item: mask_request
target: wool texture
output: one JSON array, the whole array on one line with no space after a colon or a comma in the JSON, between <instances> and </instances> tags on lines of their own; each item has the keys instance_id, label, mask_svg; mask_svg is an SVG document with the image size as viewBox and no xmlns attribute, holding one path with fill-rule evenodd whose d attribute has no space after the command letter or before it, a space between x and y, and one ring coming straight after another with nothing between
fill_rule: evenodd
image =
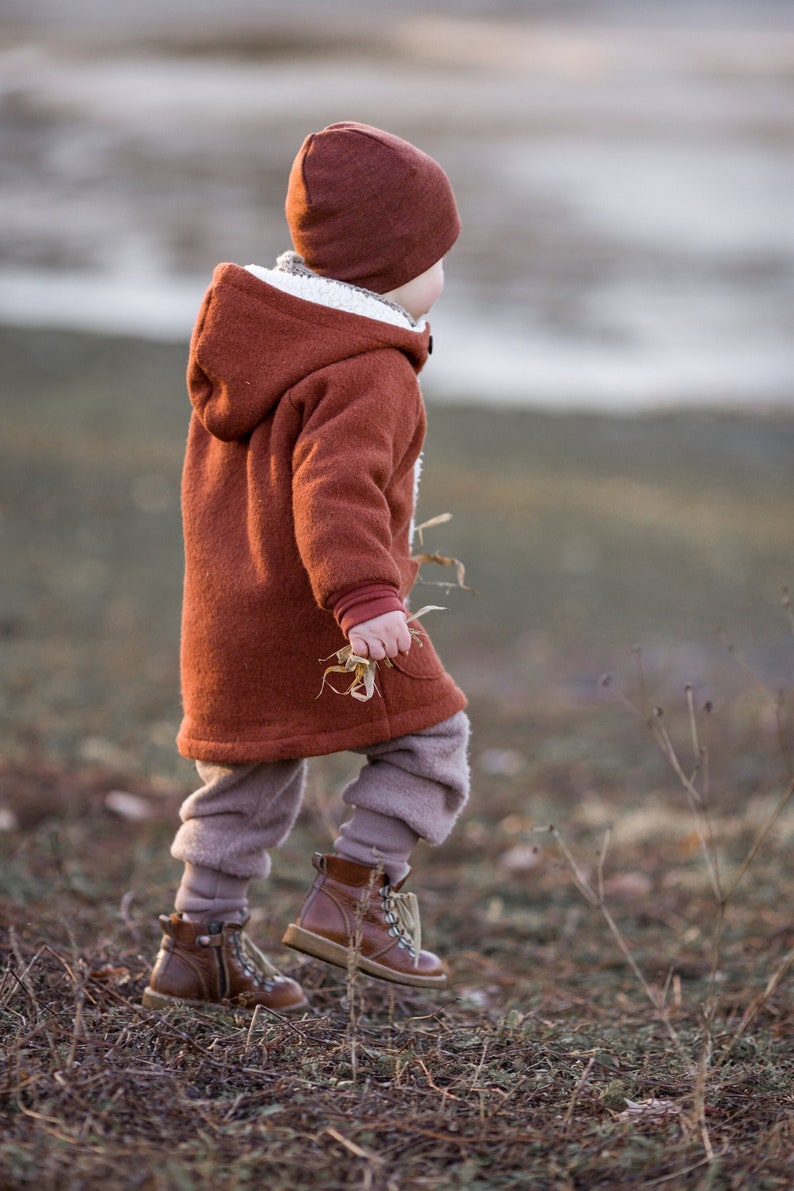
<instances>
[{"instance_id":1,"label":"wool texture","mask_svg":"<svg viewBox=\"0 0 794 1191\"><path fill-rule=\"evenodd\" d=\"M395 884L401 878L393 874L406 868L411 849L419 836L434 844L445 840L468 797L468 718L462 711L441 724L381 745L355 750L368 758L358 777L344 791L343 800L354 809L337 842L340 853L360 863L376 864L376 852L392 867L386 869ZM270 874L269 850L285 840L298 814L305 784L306 761L287 761L221 765L198 762L197 766L203 785L185 800L180 809L181 824L171 849L173 856L186 862L185 897L205 897L234 888L228 883L213 884L208 869L239 878L261 878Z\"/></svg>"},{"instance_id":2,"label":"wool texture","mask_svg":"<svg viewBox=\"0 0 794 1191\"><path fill-rule=\"evenodd\" d=\"M339 835L334 842L334 853L356 863L374 867L380 864L391 885L397 886L410 872L409 858L419 838L412 828L397 818L361 808L355 807L352 815L340 828Z\"/></svg>"},{"instance_id":3,"label":"wool texture","mask_svg":"<svg viewBox=\"0 0 794 1191\"><path fill-rule=\"evenodd\" d=\"M220 921L244 921L248 915L247 894L249 879L233 877L217 869L186 863L181 882L176 894L174 906L189 921L213 922Z\"/></svg>"},{"instance_id":4,"label":"wool texture","mask_svg":"<svg viewBox=\"0 0 794 1191\"><path fill-rule=\"evenodd\" d=\"M367 754L367 761L356 779L345 788L342 796L345 803L355 807L389 814L406 824L431 845L444 843L469 797L470 775L468 762L469 720L463 711L448 719L423 731L354 751Z\"/></svg>"},{"instance_id":5,"label":"wool texture","mask_svg":"<svg viewBox=\"0 0 794 1191\"><path fill-rule=\"evenodd\" d=\"M184 716L177 743L182 755L224 765L293 759L364 747L428 728L459 712L467 701L443 667L423 627L422 643L378 670L378 694L365 703L320 688L325 662L346 642L333 611L354 591L370 589L404 604L419 569L411 554L415 469L424 441L426 418L417 376L428 355L429 326L380 320L374 296L371 315L353 313L297 296L233 264L217 267L193 332L187 382L193 407L182 485L185 564L181 665ZM202 856L182 857L204 864Z\"/></svg>"},{"instance_id":6,"label":"wool texture","mask_svg":"<svg viewBox=\"0 0 794 1191\"><path fill-rule=\"evenodd\" d=\"M253 763L231 765L197 762L197 769L204 784L183 802L179 811L181 823L171 847L173 857L203 869L211 869L239 878L266 878L271 870L268 850L285 842L295 822L305 788L306 763L300 759L267 764Z\"/></svg>"},{"instance_id":7,"label":"wool texture","mask_svg":"<svg viewBox=\"0 0 794 1191\"><path fill-rule=\"evenodd\" d=\"M441 166L431 157L401 138L369 125L342 121L306 137L290 172L285 214L295 248L314 272L384 294L417 277L446 255L460 234L461 224L451 185Z\"/></svg>"}]
</instances>

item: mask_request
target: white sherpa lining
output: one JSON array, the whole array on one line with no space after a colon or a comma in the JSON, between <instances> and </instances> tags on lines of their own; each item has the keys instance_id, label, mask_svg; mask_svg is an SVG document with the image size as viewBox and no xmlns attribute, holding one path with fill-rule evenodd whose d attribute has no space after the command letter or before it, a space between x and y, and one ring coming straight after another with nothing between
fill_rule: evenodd
<instances>
[{"instance_id":1,"label":"white sherpa lining","mask_svg":"<svg viewBox=\"0 0 794 1191\"><path fill-rule=\"evenodd\" d=\"M248 264L245 270L270 285L294 296L313 303L391 324L411 331L422 332L426 325L424 319L414 323L409 314L392 304L382 301L378 296L365 290L314 274L295 273Z\"/></svg>"}]
</instances>

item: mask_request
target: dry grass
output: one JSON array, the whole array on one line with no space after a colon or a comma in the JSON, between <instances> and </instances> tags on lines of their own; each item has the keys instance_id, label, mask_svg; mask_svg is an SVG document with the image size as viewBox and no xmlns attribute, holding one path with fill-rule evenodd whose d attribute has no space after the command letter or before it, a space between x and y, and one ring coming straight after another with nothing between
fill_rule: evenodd
<instances>
[{"instance_id":1,"label":"dry grass","mask_svg":"<svg viewBox=\"0 0 794 1191\"><path fill-rule=\"evenodd\" d=\"M422 491L425 514L451 508L455 520L431 531L433 548L464 560L477 595L445 590L432 634L473 697L475 797L459 830L440 852L418 851L412 887L420 894L427 945L450 956L453 984L444 994L400 990L282 952L279 940L310 882L309 854L333 838L350 757L317 763L303 813L266 886L253 888L251 936L310 991L312 1011L297 1020L227 1010L150 1012L139 1005L159 938L157 915L171 907L178 871L168 854L179 799L193 779L173 758L180 561L177 488L184 429L181 353L148 346L19 334L2 336L13 400L5 411L3 533L8 548L0 600L0 647L5 680L0 767L0 1188L158 1190L247 1188L555 1188L789 1188L794 1181L794 1015L789 987L794 902L790 695L792 644L784 609L774 606L794 552L791 418L763 423L716 415L618 421L434 409ZM145 817L122 818L110 791L138 794ZM747 647L747 663L715 636L718 625ZM598 675L609 667L617 677L598 694ZM629 647L644 643L641 678Z\"/></svg>"},{"instance_id":2,"label":"dry grass","mask_svg":"<svg viewBox=\"0 0 794 1191\"><path fill-rule=\"evenodd\" d=\"M329 831L329 808L319 795L341 777L323 762L298 826L254 915L252 931L310 991L313 1009L299 1020L228 1010L151 1012L138 1003L157 944L156 912L170 905L175 872L167 857L176 799L138 788L151 817L120 823L103 799L120 775L72 773L68 804L29 800L30 790L52 788L55 772L5 769L4 802L27 826L2 835L0 1016L3 1027L1 1181L2 1187L237 1188L265 1180L275 1188L589 1187L789 1187L794 1176L794 1015L784 973L792 959L790 850L794 824L776 809L771 790L719 801L708 810L709 854L724 874L742 874L730 897L715 898L710 867L692 810L668 786L662 813L633 814L605 856L598 798L567 809L564 834L520 817L528 775L511 750L490 751L477 778L484 797L459 838L436 856L420 855L416 877L430 941L450 955L454 979L449 992L428 995L385 985L279 952L278 933L300 898L309 851ZM726 751L739 726L728 714L728 734L713 743ZM745 723L746 703L733 709Z\"/></svg>"}]
</instances>

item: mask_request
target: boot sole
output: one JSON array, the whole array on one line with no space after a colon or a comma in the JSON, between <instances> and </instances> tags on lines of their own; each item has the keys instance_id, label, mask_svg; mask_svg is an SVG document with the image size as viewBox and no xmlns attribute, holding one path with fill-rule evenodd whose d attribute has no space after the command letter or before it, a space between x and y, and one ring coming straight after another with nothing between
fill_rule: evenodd
<instances>
[{"instance_id":1,"label":"boot sole","mask_svg":"<svg viewBox=\"0 0 794 1191\"><path fill-rule=\"evenodd\" d=\"M345 969L349 967L351 949L327 939L294 924L290 924L287 928L282 940L283 944L303 953ZM447 983L447 975L443 973L437 976L428 976L397 971L359 954L356 965L357 969L366 974L392 983L423 988L444 988Z\"/></svg>"},{"instance_id":2,"label":"boot sole","mask_svg":"<svg viewBox=\"0 0 794 1191\"><path fill-rule=\"evenodd\" d=\"M213 1002L197 999L176 997L161 993L148 987L142 995L141 1002L144 1008L159 1009L165 1009L177 1006L183 1006L208 1010L223 1010L234 1009L253 1013L255 1006L236 1005L230 1001L220 1002ZM278 1014L285 1014L309 1010L309 999L304 1000L279 1008L264 1006L261 1007Z\"/></svg>"}]
</instances>

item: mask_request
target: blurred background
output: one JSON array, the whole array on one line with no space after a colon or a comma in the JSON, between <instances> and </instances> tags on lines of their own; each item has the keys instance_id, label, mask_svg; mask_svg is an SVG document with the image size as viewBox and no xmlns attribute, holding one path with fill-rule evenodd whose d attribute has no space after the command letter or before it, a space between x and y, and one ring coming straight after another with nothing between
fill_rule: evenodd
<instances>
[{"instance_id":1,"label":"blurred background","mask_svg":"<svg viewBox=\"0 0 794 1191\"><path fill-rule=\"evenodd\" d=\"M184 339L208 274L217 259L269 264L288 241L282 213L286 170L306 132L349 117L393 129L439 156L458 193L466 233L449 263L450 289L434 320L445 347L426 378L429 393L458 400L630 409L663 403L791 403L794 153L794 8L783 0L601 0L594 2L339 3L244 0L107 5L97 0L4 0L0 70L3 106L0 314L5 320Z\"/></svg>"},{"instance_id":2,"label":"blurred background","mask_svg":"<svg viewBox=\"0 0 794 1191\"><path fill-rule=\"evenodd\" d=\"M0 598L4 752L169 774L179 710L176 666L181 565L177 484L188 414L182 373L192 320L216 261L269 264L288 244L282 201L291 160L306 133L342 118L374 123L413 140L445 166L459 198L465 233L448 260L446 292L432 318L436 350L424 376L430 431L420 516L451 511L455 521L430 532L426 546L463 558L476 593L427 591L450 608L430 629L490 728L489 745L514 747L539 709L578 707L598 699L598 673L627 664L639 643L654 679L714 687L728 640L742 643L753 666L774 686L791 680L791 630L779 597L792 572L794 181L794 8L785 0L640 0L399 3L143 0L132 6L93 0L4 0L0 20L0 340L3 348L2 537L5 571Z\"/></svg>"}]
</instances>

